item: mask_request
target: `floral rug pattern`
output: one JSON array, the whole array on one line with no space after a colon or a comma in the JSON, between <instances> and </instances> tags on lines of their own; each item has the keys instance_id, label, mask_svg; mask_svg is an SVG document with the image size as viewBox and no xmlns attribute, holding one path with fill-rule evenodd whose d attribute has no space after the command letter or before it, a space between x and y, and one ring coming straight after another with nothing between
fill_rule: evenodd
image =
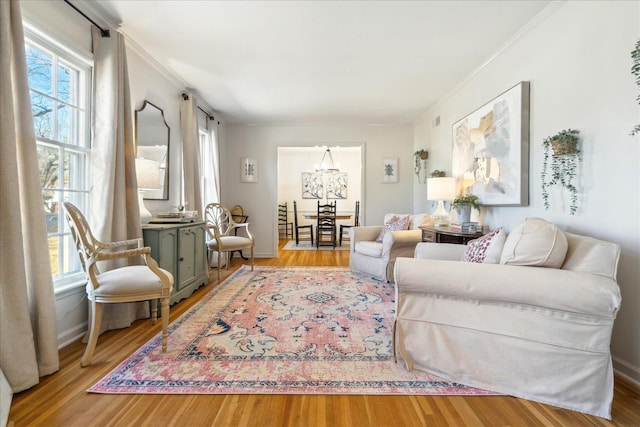
<instances>
[{"instance_id":1,"label":"floral rug pattern","mask_svg":"<svg viewBox=\"0 0 640 427\"><path fill-rule=\"evenodd\" d=\"M295 268L255 267L254 273L247 267L242 267L169 326L168 353L161 353L160 333L87 391L99 393L212 394L306 393L315 394L451 394L477 395L494 393L456 384L420 371L407 371L403 365L394 363L391 338L395 309L393 284L379 282L343 268L299 267Z\"/></svg>"}]
</instances>

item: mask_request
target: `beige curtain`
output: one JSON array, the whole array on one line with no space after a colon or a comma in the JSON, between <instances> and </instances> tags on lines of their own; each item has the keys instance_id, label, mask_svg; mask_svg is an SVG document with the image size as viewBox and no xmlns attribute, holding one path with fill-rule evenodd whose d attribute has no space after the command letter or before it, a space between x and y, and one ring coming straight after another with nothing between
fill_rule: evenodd
<instances>
[{"instance_id":1,"label":"beige curtain","mask_svg":"<svg viewBox=\"0 0 640 427\"><path fill-rule=\"evenodd\" d=\"M4 218L0 223L0 362L0 368L14 392L22 391L38 383L40 377L57 371L59 366L57 342L55 302L47 241L44 209L28 85L24 40L20 7L17 0L0 1L0 204Z\"/></svg>"},{"instance_id":2,"label":"beige curtain","mask_svg":"<svg viewBox=\"0 0 640 427\"><path fill-rule=\"evenodd\" d=\"M181 134L183 153L184 202L189 202L188 210L198 210L199 217L203 219L203 213L201 210L202 203L200 164L199 136L197 116L197 106L195 98L192 94L186 93L181 96L180 110L181 114Z\"/></svg>"},{"instance_id":3,"label":"beige curtain","mask_svg":"<svg viewBox=\"0 0 640 427\"><path fill-rule=\"evenodd\" d=\"M133 121L124 38L120 33L112 31L112 36L103 38L97 28L93 27L92 32L94 62L93 121L90 204L91 208L90 222L92 228L98 239L109 242L142 237L135 170L135 153L133 135ZM145 302L140 303L108 304L104 307L101 331L127 327L137 319L149 317L149 304ZM112 268L123 265L110 265L102 268Z\"/></svg>"}]
</instances>

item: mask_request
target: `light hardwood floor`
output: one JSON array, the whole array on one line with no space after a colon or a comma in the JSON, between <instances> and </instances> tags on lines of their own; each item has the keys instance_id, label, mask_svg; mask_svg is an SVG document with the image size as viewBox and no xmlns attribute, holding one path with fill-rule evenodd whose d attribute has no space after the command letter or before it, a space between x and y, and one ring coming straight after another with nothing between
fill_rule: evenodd
<instances>
[{"instance_id":1,"label":"light hardwood floor","mask_svg":"<svg viewBox=\"0 0 640 427\"><path fill-rule=\"evenodd\" d=\"M245 426L359 426L560 426L640 426L640 391L625 381L616 378L612 421L511 397L410 396L286 395L110 395L90 394L85 391L125 358L150 339L160 330L160 322L152 326L149 320L140 320L128 329L107 332L100 336L92 365L82 369L79 362L84 346L78 341L60 350L60 370L30 390L14 396L9 416L9 426ZM277 259L256 259L256 265L297 266L348 266L348 251L280 251ZM171 307L172 320L188 309L218 283L212 271L212 282L194 293L191 297ZM235 257L229 271L223 271L221 281L241 265L242 260Z\"/></svg>"}]
</instances>

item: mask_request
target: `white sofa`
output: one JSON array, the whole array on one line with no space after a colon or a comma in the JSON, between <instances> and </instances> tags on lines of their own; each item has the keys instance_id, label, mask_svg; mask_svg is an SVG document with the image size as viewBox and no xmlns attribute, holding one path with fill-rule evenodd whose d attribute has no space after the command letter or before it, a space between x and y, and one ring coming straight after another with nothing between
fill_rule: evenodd
<instances>
[{"instance_id":1,"label":"white sofa","mask_svg":"<svg viewBox=\"0 0 640 427\"><path fill-rule=\"evenodd\" d=\"M616 244L559 231L566 240L566 254L557 268L518 265L518 260L532 264L508 235L498 264L492 264L460 261L467 247L453 244L421 243L416 246L414 258L398 258L395 263L396 307L397 316L394 329L394 349L396 358L410 369L423 370L459 383L574 410L610 419L613 390L613 374L610 352L610 343L613 325L621 300L616 274L620 248ZM523 244L520 249L525 251L533 247ZM511 260L515 265L504 265Z\"/></svg>"},{"instance_id":2,"label":"white sofa","mask_svg":"<svg viewBox=\"0 0 640 427\"><path fill-rule=\"evenodd\" d=\"M353 227L349 230L350 244L350 271L362 272L382 281L393 281L393 266L397 257L412 257L416 246L422 240L422 231L417 227L430 221L430 214L414 214L409 216L409 230L391 231L385 234L382 242L376 242L377 237L383 229L384 225L372 226L363 226ZM399 217L407 214L391 214L385 214L384 221L386 225L393 217Z\"/></svg>"}]
</instances>

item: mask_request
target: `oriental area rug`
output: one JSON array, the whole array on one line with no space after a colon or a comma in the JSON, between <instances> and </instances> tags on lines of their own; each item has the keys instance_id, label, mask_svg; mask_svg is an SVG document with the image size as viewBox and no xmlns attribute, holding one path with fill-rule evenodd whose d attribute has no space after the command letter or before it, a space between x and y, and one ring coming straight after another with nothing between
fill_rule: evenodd
<instances>
[{"instance_id":1,"label":"oriental area rug","mask_svg":"<svg viewBox=\"0 0 640 427\"><path fill-rule=\"evenodd\" d=\"M160 333L87 391L96 393L173 394L406 394L433 395L483 395L495 393L459 385L420 371L407 371L403 365L394 362L391 340L395 309L393 284L379 282L344 268L308 267L289 268L271 267L256 267L252 273L246 265L238 270L169 326L168 353L162 353Z\"/></svg>"}]
</instances>

